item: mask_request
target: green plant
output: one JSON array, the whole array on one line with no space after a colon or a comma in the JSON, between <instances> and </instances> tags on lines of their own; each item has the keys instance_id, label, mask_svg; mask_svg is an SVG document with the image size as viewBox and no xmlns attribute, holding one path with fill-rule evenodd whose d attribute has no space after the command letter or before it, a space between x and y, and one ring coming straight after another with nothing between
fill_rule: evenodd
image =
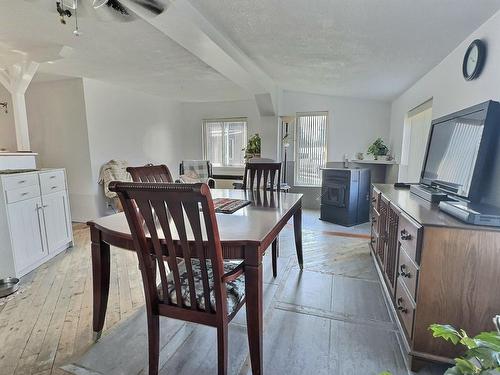
<instances>
[{"instance_id":1,"label":"green plant","mask_svg":"<svg viewBox=\"0 0 500 375\"><path fill-rule=\"evenodd\" d=\"M261 153L261 138L258 133L256 133L248 139L247 145L248 146L242 150L245 151L245 158L248 159L248 158Z\"/></svg>"},{"instance_id":2,"label":"green plant","mask_svg":"<svg viewBox=\"0 0 500 375\"><path fill-rule=\"evenodd\" d=\"M389 150L387 146L385 144L382 138L377 138L369 147L367 151L367 153L373 155L374 157L387 155L387 154Z\"/></svg>"},{"instance_id":3,"label":"green plant","mask_svg":"<svg viewBox=\"0 0 500 375\"><path fill-rule=\"evenodd\" d=\"M497 331L486 332L482 332L473 337L469 337L467 333L462 329L458 330L450 325L432 324L428 329L432 331L433 337L440 338L449 341L455 345L459 344L464 346L466 350L463 356L455 359L455 365L447 370L444 375L500 375L500 316L496 315L493 321ZM378 375L391 375L391 373L386 371Z\"/></svg>"},{"instance_id":4,"label":"green plant","mask_svg":"<svg viewBox=\"0 0 500 375\"><path fill-rule=\"evenodd\" d=\"M455 359L455 366L446 371L444 375L477 375L475 374L487 375L500 374L500 337L498 324L500 317L496 316L494 322L498 331L482 332L473 337L469 337L463 329L458 330L450 325L433 324L429 328L432 332L434 337L438 337L451 342L455 345L459 344L465 346L466 350L463 356Z\"/></svg>"}]
</instances>

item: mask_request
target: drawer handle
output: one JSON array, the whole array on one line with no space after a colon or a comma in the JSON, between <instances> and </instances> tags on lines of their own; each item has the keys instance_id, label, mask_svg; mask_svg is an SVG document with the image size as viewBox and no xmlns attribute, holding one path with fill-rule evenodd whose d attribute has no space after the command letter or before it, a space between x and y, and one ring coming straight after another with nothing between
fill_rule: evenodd
<instances>
[{"instance_id":1,"label":"drawer handle","mask_svg":"<svg viewBox=\"0 0 500 375\"><path fill-rule=\"evenodd\" d=\"M408 313L408 309L406 308L402 305L403 301L403 297L402 299L401 297L397 299L397 309L403 313L405 314Z\"/></svg>"},{"instance_id":2,"label":"drawer handle","mask_svg":"<svg viewBox=\"0 0 500 375\"><path fill-rule=\"evenodd\" d=\"M411 278L411 273L409 272L405 272L405 271L407 268L405 264L402 264L400 267L400 276L404 277Z\"/></svg>"},{"instance_id":3,"label":"drawer handle","mask_svg":"<svg viewBox=\"0 0 500 375\"><path fill-rule=\"evenodd\" d=\"M52 186L51 189L56 189L58 187L56 186Z\"/></svg>"},{"instance_id":4,"label":"drawer handle","mask_svg":"<svg viewBox=\"0 0 500 375\"><path fill-rule=\"evenodd\" d=\"M29 194L28 192L25 192L21 193L21 196L25 196Z\"/></svg>"},{"instance_id":5,"label":"drawer handle","mask_svg":"<svg viewBox=\"0 0 500 375\"><path fill-rule=\"evenodd\" d=\"M26 183L26 180L21 180L17 182L20 184Z\"/></svg>"},{"instance_id":6,"label":"drawer handle","mask_svg":"<svg viewBox=\"0 0 500 375\"><path fill-rule=\"evenodd\" d=\"M51 177L50 175L50 179L55 179L56 177L56 175L52 175Z\"/></svg>"},{"instance_id":7,"label":"drawer handle","mask_svg":"<svg viewBox=\"0 0 500 375\"><path fill-rule=\"evenodd\" d=\"M409 233L404 229L400 232L400 236L401 240L406 241L408 241L412 239L412 235Z\"/></svg>"}]
</instances>

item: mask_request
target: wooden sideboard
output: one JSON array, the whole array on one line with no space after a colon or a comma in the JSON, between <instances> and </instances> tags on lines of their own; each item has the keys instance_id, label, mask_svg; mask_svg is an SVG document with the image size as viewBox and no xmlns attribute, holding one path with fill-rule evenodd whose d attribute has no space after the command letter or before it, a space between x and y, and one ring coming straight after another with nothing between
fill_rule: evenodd
<instances>
[{"instance_id":1,"label":"wooden sideboard","mask_svg":"<svg viewBox=\"0 0 500 375\"><path fill-rule=\"evenodd\" d=\"M387 184L373 184L372 189L371 209L372 218L371 241L370 245L380 279L399 326L412 371L418 371L427 361L450 362L462 353L460 349L441 339L434 339L428 328L433 323L448 324L464 329L472 335L482 331L493 331L492 317L500 312L500 296L497 290L500 280L500 229L467 225L440 211L437 206L412 194L406 189L397 189Z\"/></svg>"}]
</instances>

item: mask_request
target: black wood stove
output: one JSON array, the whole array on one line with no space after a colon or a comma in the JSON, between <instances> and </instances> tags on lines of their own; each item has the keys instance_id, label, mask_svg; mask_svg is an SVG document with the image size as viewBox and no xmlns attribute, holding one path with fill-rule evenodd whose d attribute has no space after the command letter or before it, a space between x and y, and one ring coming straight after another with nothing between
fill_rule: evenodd
<instances>
[{"instance_id":1,"label":"black wood stove","mask_svg":"<svg viewBox=\"0 0 500 375\"><path fill-rule=\"evenodd\" d=\"M363 223L369 221L370 191L370 169L325 168L322 171L322 184L321 207L320 219L345 226L351 226Z\"/></svg>"}]
</instances>

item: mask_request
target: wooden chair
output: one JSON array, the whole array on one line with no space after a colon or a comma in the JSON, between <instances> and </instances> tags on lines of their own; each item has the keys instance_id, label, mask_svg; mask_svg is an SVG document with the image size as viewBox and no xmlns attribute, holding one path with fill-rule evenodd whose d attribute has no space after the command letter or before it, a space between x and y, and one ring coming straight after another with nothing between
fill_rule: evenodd
<instances>
[{"instance_id":1,"label":"wooden chair","mask_svg":"<svg viewBox=\"0 0 500 375\"><path fill-rule=\"evenodd\" d=\"M167 166L165 165L154 165L150 164L145 166L137 167L127 167L126 171L130 174L134 182L154 182L161 183L159 182L168 183L174 182L172 176Z\"/></svg>"},{"instance_id":2,"label":"wooden chair","mask_svg":"<svg viewBox=\"0 0 500 375\"><path fill-rule=\"evenodd\" d=\"M246 164L243 179L243 183L237 188L255 190L263 189L264 190L279 193L280 192L281 174L281 162L270 162L266 161L248 162ZM277 278L277 259L279 255L279 238L277 237L272 244L272 265L273 277Z\"/></svg>"},{"instance_id":3,"label":"wooden chair","mask_svg":"<svg viewBox=\"0 0 500 375\"><path fill-rule=\"evenodd\" d=\"M242 189L248 189L253 190L263 188L266 190L279 191L281 179L281 162L246 162L243 180Z\"/></svg>"},{"instance_id":4,"label":"wooden chair","mask_svg":"<svg viewBox=\"0 0 500 375\"><path fill-rule=\"evenodd\" d=\"M217 328L218 357L218 375L227 375L228 355L228 324L245 302L244 262L234 261L224 261L214 207L209 188L206 184L176 184L154 183L112 182L109 189L117 193L123 205L139 261L143 280L147 311L149 354L149 374L157 374L159 361L159 315L210 326ZM170 257L171 270L167 269L163 257ZM150 234L151 240L146 239L145 227ZM178 236L175 240L171 232L177 232ZM183 258L183 262L177 262L177 257ZM161 282L157 285L157 273Z\"/></svg>"}]
</instances>

